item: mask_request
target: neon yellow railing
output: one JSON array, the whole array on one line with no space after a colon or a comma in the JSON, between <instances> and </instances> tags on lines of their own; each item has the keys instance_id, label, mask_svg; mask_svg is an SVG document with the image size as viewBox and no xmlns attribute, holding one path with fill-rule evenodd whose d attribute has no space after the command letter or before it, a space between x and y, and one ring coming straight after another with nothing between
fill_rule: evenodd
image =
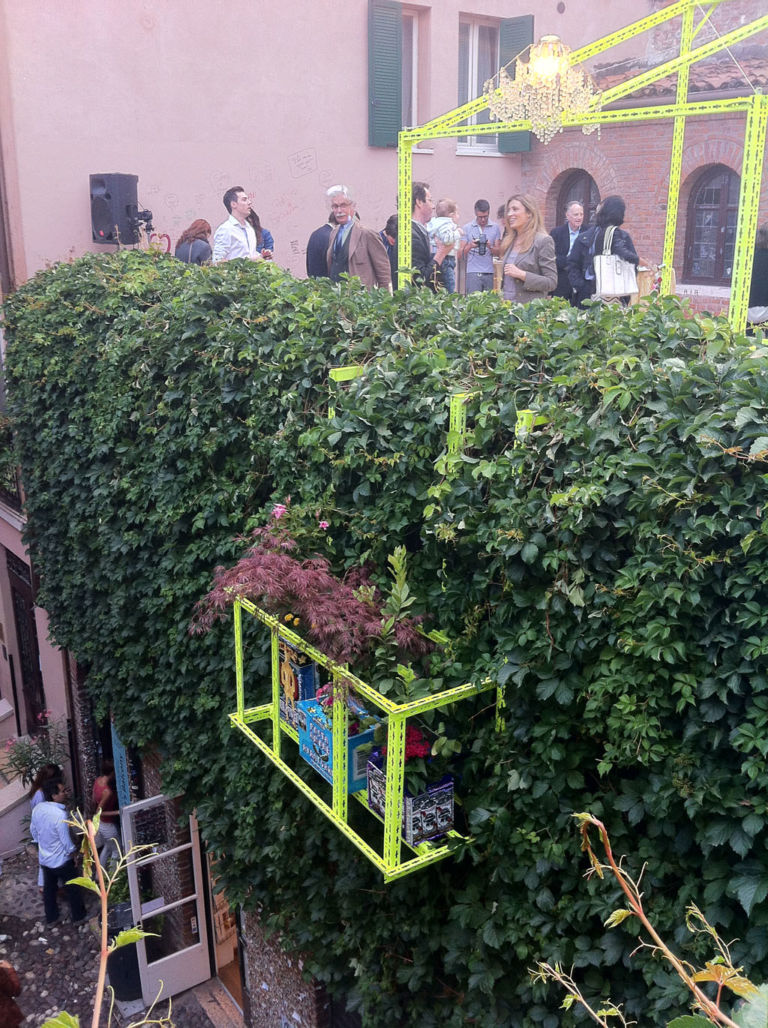
<instances>
[{"instance_id":1,"label":"neon yellow railing","mask_svg":"<svg viewBox=\"0 0 768 1028\"><path fill-rule=\"evenodd\" d=\"M496 688L497 730L504 728L500 713L503 706L502 689L489 679L479 684L468 683L404 703L394 702L323 653L283 623L242 596L234 601L234 623L236 663L236 710L229 715L232 724L248 738L381 872L387 883L449 857L454 847L451 841L463 838L454 830L447 832L444 840L409 845L403 838L402 821L404 794L405 730L409 718ZM280 714L281 681L280 674L280 644L282 640L304 654L327 672L333 684L334 700L332 707L332 786L330 803L285 761L282 748L287 738L298 744L298 732ZM370 808L366 789L359 790L350 794L383 825L382 845L378 850L349 824L347 750L349 738L349 713L346 697L351 693L364 700L387 720L387 763L385 801L383 818ZM251 615L269 629L271 637L271 698L269 702L247 707L245 700L243 613ZM317 784L324 780L318 775Z\"/></svg>"}]
</instances>

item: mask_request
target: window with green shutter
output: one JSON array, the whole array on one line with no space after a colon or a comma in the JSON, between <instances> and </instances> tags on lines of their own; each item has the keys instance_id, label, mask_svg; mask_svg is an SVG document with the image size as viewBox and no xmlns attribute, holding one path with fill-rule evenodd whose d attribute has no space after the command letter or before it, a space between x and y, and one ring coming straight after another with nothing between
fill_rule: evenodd
<instances>
[{"instance_id":1,"label":"window with green shutter","mask_svg":"<svg viewBox=\"0 0 768 1028\"><path fill-rule=\"evenodd\" d=\"M402 5L394 0L369 0L369 146L396 147L398 134L402 126Z\"/></svg>"},{"instance_id":2,"label":"window with green shutter","mask_svg":"<svg viewBox=\"0 0 768 1028\"><path fill-rule=\"evenodd\" d=\"M499 67L505 66L533 42L533 15L528 15L515 18L505 19L501 22L499 29ZM501 153L529 152L531 148L529 130L511 133L503 133L498 136L498 148ZM509 68L508 72L512 72L513 68Z\"/></svg>"},{"instance_id":3,"label":"window with green shutter","mask_svg":"<svg viewBox=\"0 0 768 1028\"><path fill-rule=\"evenodd\" d=\"M459 48L458 103L462 105L482 94L487 81L495 76L497 71L533 41L533 15L528 15L495 22L488 19L462 17L459 26ZM530 151L530 132L521 132L496 135L470 135L458 137L458 152L487 153L492 154ZM490 114L485 108L468 120L468 125L490 123Z\"/></svg>"}]
</instances>

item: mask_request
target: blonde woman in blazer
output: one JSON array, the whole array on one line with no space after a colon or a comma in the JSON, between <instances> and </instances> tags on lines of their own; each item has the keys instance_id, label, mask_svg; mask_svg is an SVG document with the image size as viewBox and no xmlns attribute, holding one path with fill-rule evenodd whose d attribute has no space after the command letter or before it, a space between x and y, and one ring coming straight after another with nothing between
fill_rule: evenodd
<instances>
[{"instance_id":1,"label":"blonde woman in blazer","mask_svg":"<svg viewBox=\"0 0 768 1028\"><path fill-rule=\"evenodd\" d=\"M500 248L504 265L502 295L509 301L523 303L546 296L556 289L558 278L554 242L551 236L544 231L541 215L535 200L530 196L523 194L515 194L508 199L506 209L506 225Z\"/></svg>"}]
</instances>

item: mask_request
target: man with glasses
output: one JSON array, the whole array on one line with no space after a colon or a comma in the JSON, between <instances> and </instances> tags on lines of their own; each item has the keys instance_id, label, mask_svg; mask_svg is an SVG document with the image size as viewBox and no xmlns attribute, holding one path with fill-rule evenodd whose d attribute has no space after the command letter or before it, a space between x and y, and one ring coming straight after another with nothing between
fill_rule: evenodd
<instances>
[{"instance_id":1,"label":"man with glasses","mask_svg":"<svg viewBox=\"0 0 768 1028\"><path fill-rule=\"evenodd\" d=\"M577 238L587 227L583 225L584 215L584 208L580 202L573 200L566 205L565 215L566 219L565 224L555 227L550 233L555 243L555 249L558 277L558 285L552 295L567 299L572 306L576 306L575 294L566 269L566 262Z\"/></svg>"},{"instance_id":2,"label":"man with glasses","mask_svg":"<svg viewBox=\"0 0 768 1028\"><path fill-rule=\"evenodd\" d=\"M327 254L328 273L332 281L339 282L342 273L358 278L367 289L384 288L391 292L391 270L387 252L378 233L361 225L355 214L356 205L346 185L336 185L327 191L336 225L331 234Z\"/></svg>"},{"instance_id":3,"label":"man with glasses","mask_svg":"<svg viewBox=\"0 0 768 1028\"><path fill-rule=\"evenodd\" d=\"M490 212L489 200L479 198L474 205L475 219L464 226L465 241L462 248L462 254L466 256L466 293L492 291L494 286L494 274L493 257L498 255L501 232L497 224L489 222Z\"/></svg>"},{"instance_id":4,"label":"man with glasses","mask_svg":"<svg viewBox=\"0 0 768 1028\"><path fill-rule=\"evenodd\" d=\"M228 219L216 228L214 239L212 260L214 264L238 258L244 258L256 261L264 259L258 251L255 231L247 219L251 209L251 203L242 186L236 186L227 190L223 198L223 202L229 214Z\"/></svg>"},{"instance_id":5,"label":"man with glasses","mask_svg":"<svg viewBox=\"0 0 768 1028\"><path fill-rule=\"evenodd\" d=\"M74 859L76 848L71 836L68 821L67 800L70 792L59 775L43 783L44 800L33 809L30 825L30 832L39 849L39 860L43 873L43 898L46 921L50 926L59 920L57 893L60 884L65 886L73 923L78 924L86 920L87 914L79 886L65 884L78 875Z\"/></svg>"}]
</instances>

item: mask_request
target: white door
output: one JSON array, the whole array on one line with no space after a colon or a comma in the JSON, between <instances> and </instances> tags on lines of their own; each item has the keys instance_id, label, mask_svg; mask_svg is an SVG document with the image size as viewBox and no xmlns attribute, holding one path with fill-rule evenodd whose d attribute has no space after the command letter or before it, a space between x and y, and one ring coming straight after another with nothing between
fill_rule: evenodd
<instances>
[{"instance_id":1,"label":"white door","mask_svg":"<svg viewBox=\"0 0 768 1028\"><path fill-rule=\"evenodd\" d=\"M177 802L164 796L158 796L127 805L121 811L123 833L126 850L132 845L148 845L153 848L128 866L128 878L134 922L145 931L156 934L136 943L144 1004L149 1005L159 995L163 998L171 997L209 979L211 974L204 903L204 892L197 821L192 817L181 820Z\"/></svg>"}]
</instances>

